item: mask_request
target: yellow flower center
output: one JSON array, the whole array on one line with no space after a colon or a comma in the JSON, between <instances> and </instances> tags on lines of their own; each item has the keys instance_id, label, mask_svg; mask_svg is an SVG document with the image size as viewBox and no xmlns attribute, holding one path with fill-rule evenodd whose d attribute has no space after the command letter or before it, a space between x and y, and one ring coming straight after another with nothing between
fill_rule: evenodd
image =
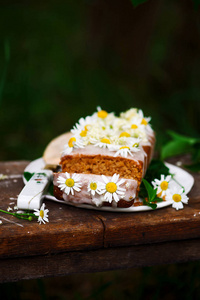
<instances>
[{"instance_id":1,"label":"yellow flower center","mask_svg":"<svg viewBox=\"0 0 200 300\"><path fill-rule=\"evenodd\" d=\"M126 132L122 132L119 137L130 137L130 134Z\"/></svg>"},{"instance_id":2,"label":"yellow flower center","mask_svg":"<svg viewBox=\"0 0 200 300\"><path fill-rule=\"evenodd\" d=\"M42 219L44 218L44 211L42 210L41 209L39 214Z\"/></svg>"},{"instance_id":3,"label":"yellow flower center","mask_svg":"<svg viewBox=\"0 0 200 300\"><path fill-rule=\"evenodd\" d=\"M99 118L105 119L107 117L108 113L106 111L102 110L100 112L99 110L97 114Z\"/></svg>"},{"instance_id":4,"label":"yellow flower center","mask_svg":"<svg viewBox=\"0 0 200 300\"><path fill-rule=\"evenodd\" d=\"M81 137L85 137L87 134L87 130L82 130L80 134Z\"/></svg>"},{"instance_id":5,"label":"yellow flower center","mask_svg":"<svg viewBox=\"0 0 200 300\"><path fill-rule=\"evenodd\" d=\"M149 123L143 118L141 122L142 125L147 125Z\"/></svg>"},{"instance_id":6,"label":"yellow flower center","mask_svg":"<svg viewBox=\"0 0 200 300\"><path fill-rule=\"evenodd\" d=\"M88 131L89 128L87 128L91 125L85 125L84 127L85 131Z\"/></svg>"},{"instance_id":7,"label":"yellow flower center","mask_svg":"<svg viewBox=\"0 0 200 300\"><path fill-rule=\"evenodd\" d=\"M110 140L107 138L102 138L101 141L101 143L110 144L111 144Z\"/></svg>"},{"instance_id":8,"label":"yellow flower center","mask_svg":"<svg viewBox=\"0 0 200 300\"><path fill-rule=\"evenodd\" d=\"M76 142L76 138L74 137L70 138L70 140L68 141L68 145L69 147L73 147L74 146L74 142Z\"/></svg>"},{"instance_id":9,"label":"yellow flower center","mask_svg":"<svg viewBox=\"0 0 200 300\"><path fill-rule=\"evenodd\" d=\"M112 193L116 192L117 188L117 186L114 182L110 182L106 184L106 188L107 192Z\"/></svg>"},{"instance_id":10,"label":"yellow flower center","mask_svg":"<svg viewBox=\"0 0 200 300\"><path fill-rule=\"evenodd\" d=\"M138 143L134 143L132 147L138 147L140 145Z\"/></svg>"},{"instance_id":11,"label":"yellow flower center","mask_svg":"<svg viewBox=\"0 0 200 300\"><path fill-rule=\"evenodd\" d=\"M97 188L97 184L95 182L91 182L93 183L90 183L90 189L92 190L96 190Z\"/></svg>"},{"instance_id":12,"label":"yellow flower center","mask_svg":"<svg viewBox=\"0 0 200 300\"><path fill-rule=\"evenodd\" d=\"M132 124L131 127L131 129L137 129L139 127L135 124Z\"/></svg>"},{"instance_id":13,"label":"yellow flower center","mask_svg":"<svg viewBox=\"0 0 200 300\"><path fill-rule=\"evenodd\" d=\"M168 182L166 181L162 181L160 185L161 189L163 190L167 190L168 188Z\"/></svg>"},{"instance_id":14,"label":"yellow flower center","mask_svg":"<svg viewBox=\"0 0 200 300\"><path fill-rule=\"evenodd\" d=\"M74 180L72 178L68 178L65 182L65 184L69 187L73 187L74 185Z\"/></svg>"},{"instance_id":15,"label":"yellow flower center","mask_svg":"<svg viewBox=\"0 0 200 300\"><path fill-rule=\"evenodd\" d=\"M175 202L180 202L181 200L181 195L179 194L174 194L172 198Z\"/></svg>"},{"instance_id":16,"label":"yellow flower center","mask_svg":"<svg viewBox=\"0 0 200 300\"><path fill-rule=\"evenodd\" d=\"M131 149L127 146L124 146L120 147L120 151L122 149Z\"/></svg>"}]
</instances>

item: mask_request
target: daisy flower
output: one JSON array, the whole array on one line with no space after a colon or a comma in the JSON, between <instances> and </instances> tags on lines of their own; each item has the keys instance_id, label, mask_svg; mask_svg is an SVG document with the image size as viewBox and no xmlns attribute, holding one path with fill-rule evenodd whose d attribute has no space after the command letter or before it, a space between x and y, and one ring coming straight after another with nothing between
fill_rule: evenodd
<instances>
[{"instance_id":1,"label":"daisy flower","mask_svg":"<svg viewBox=\"0 0 200 300\"><path fill-rule=\"evenodd\" d=\"M132 134L134 131L134 133L139 131L143 131L144 129L144 124L142 124L142 118L137 116L133 117L130 121L125 124L123 128L124 130L126 129L131 130Z\"/></svg>"},{"instance_id":2,"label":"daisy flower","mask_svg":"<svg viewBox=\"0 0 200 300\"><path fill-rule=\"evenodd\" d=\"M104 109L103 111L99 105L97 108L98 113L97 111L97 114L98 118L103 119L105 119L108 115L108 114Z\"/></svg>"},{"instance_id":3,"label":"daisy flower","mask_svg":"<svg viewBox=\"0 0 200 300\"><path fill-rule=\"evenodd\" d=\"M57 182L59 183L58 187L68 195L71 193L73 195L74 195L74 191L80 192L81 191L82 183L80 182L81 176L75 173L70 176L71 175L67 172L65 172L65 177L61 176L59 176Z\"/></svg>"},{"instance_id":4,"label":"daisy flower","mask_svg":"<svg viewBox=\"0 0 200 300\"><path fill-rule=\"evenodd\" d=\"M143 111L141 110L139 110L138 113L138 115L141 119L141 124L146 126L147 124L148 126L149 121L150 123L151 117L144 117Z\"/></svg>"},{"instance_id":5,"label":"daisy flower","mask_svg":"<svg viewBox=\"0 0 200 300\"><path fill-rule=\"evenodd\" d=\"M176 187L172 188L174 189L168 190L167 189L166 196L166 200L174 201L173 202L172 207L176 209L176 210L184 208L183 203L186 204L188 204L188 199L189 199L185 193L184 190Z\"/></svg>"},{"instance_id":6,"label":"daisy flower","mask_svg":"<svg viewBox=\"0 0 200 300\"><path fill-rule=\"evenodd\" d=\"M88 192L90 192L93 197L95 194L96 193L100 195L101 193L100 187L99 186L99 182L91 180L88 184L87 188Z\"/></svg>"},{"instance_id":7,"label":"daisy flower","mask_svg":"<svg viewBox=\"0 0 200 300\"><path fill-rule=\"evenodd\" d=\"M109 138L104 138L100 139L100 141L94 144L94 146L99 147L104 149L108 148L109 149L112 147L111 142Z\"/></svg>"},{"instance_id":8,"label":"daisy flower","mask_svg":"<svg viewBox=\"0 0 200 300\"><path fill-rule=\"evenodd\" d=\"M130 147L126 146L123 146L119 147L117 151L114 156L114 157L119 156L121 156L127 158L128 154L129 155L133 156L130 150Z\"/></svg>"},{"instance_id":9,"label":"daisy flower","mask_svg":"<svg viewBox=\"0 0 200 300\"><path fill-rule=\"evenodd\" d=\"M104 195L104 200L109 202L110 203L114 200L117 202L126 195L125 194L126 189L125 189L119 186L125 182L125 180L123 179L119 180L119 174L114 174L109 182L109 179L104 175L101 176L104 182L105 183L101 183L101 191Z\"/></svg>"},{"instance_id":10,"label":"daisy flower","mask_svg":"<svg viewBox=\"0 0 200 300\"><path fill-rule=\"evenodd\" d=\"M139 146L139 145L141 141L141 139L139 138L131 138L127 141L129 142L127 142L131 149L131 151L136 152L140 151Z\"/></svg>"},{"instance_id":11,"label":"daisy flower","mask_svg":"<svg viewBox=\"0 0 200 300\"><path fill-rule=\"evenodd\" d=\"M71 131L73 134L77 134L77 132L80 132L84 130L87 131L90 126L93 122L94 121L92 117L90 116L85 117L87 118L80 118L78 122L78 124L77 122Z\"/></svg>"},{"instance_id":12,"label":"daisy flower","mask_svg":"<svg viewBox=\"0 0 200 300\"><path fill-rule=\"evenodd\" d=\"M38 216L38 221L40 225L42 221L45 225L45 222L49 222L48 218L48 214L49 210L47 209L45 209L45 204L43 203L40 209L41 210L35 209L33 210L35 211L34 214L36 216Z\"/></svg>"},{"instance_id":13,"label":"daisy flower","mask_svg":"<svg viewBox=\"0 0 200 300\"><path fill-rule=\"evenodd\" d=\"M61 154L65 155L70 154L73 150L75 148L84 148L84 144L82 140L80 140L82 139L74 136L70 138L68 142L64 147L63 153Z\"/></svg>"},{"instance_id":14,"label":"daisy flower","mask_svg":"<svg viewBox=\"0 0 200 300\"><path fill-rule=\"evenodd\" d=\"M138 113L136 108L132 108L126 111L127 112L122 112L120 115L120 117L124 119L129 120L138 115L136 114Z\"/></svg>"},{"instance_id":15,"label":"daisy flower","mask_svg":"<svg viewBox=\"0 0 200 300\"><path fill-rule=\"evenodd\" d=\"M171 179L171 175L167 175L166 178L162 173L160 180L156 179L153 182L152 180L152 184L155 190L157 187L157 196L161 198L167 195L166 194L166 193L169 188L169 182Z\"/></svg>"}]
</instances>

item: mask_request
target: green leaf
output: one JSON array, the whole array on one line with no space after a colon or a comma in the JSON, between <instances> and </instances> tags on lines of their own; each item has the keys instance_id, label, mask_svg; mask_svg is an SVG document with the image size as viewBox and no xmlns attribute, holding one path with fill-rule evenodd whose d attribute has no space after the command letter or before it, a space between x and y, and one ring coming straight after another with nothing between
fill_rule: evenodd
<instances>
[{"instance_id":1,"label":"green leaf","mask_svg":"<svg viewBox=\"0 0 200 300\"><path fill-rule=\"evenodd\" d=\"M148 200L151 201L153 193L152 190L153 189L149 182L143 178L142 181L144 184L148 194Z\"/></svg>"},{"instance_id":2,"label":"green leaf","mask_svg":"<svg viewBox=\"0 0 200 300\"><path fill-rule=\"evenodd\" d=\"M135 6L136 7L141 4L145 2L147 2L147 0L131 0L131 1L134 7Z\"/></svg>"},{"instance_id":3,"label":"green leaf","mask_svg":"<svg viewBox=\"0 0 200 300\"><path fill-rule=\"evenodd\" d=\"M53 196L54 196L54 192L53 191L54 189L53 182L51 182L49 188L48 189L48 193Z\"/></svg>"},{"instance_id":4,"label":"green leaf","mask_svg":"<svg viewBox=\"0 0 200 300\"><path fill-rule=\"evenodd\" d=\"M168 134L175 140L182 141L187 143L191 145L195 145L193 144L198 143L200 142L200 139L198 138L190 137L182 135L179 134L173 131L167 131Z\"/></svg>"},{"instance_id":5,"label":"green leaf","mask_svg":"<svg viewBox=\"0 0 200 300\"><path fill-rule=\"evenodd\" d=\"M163 159L163 160L169 157L174 156L191 152L192 149L191 144L186 141L180 140L173 140L171 141L162 147L161 154L161 159Z\"/></svg>"},{"instance_id":6,"label":"green leaf","mask_svg":"<svg viewBox=\"0 0 200 300\"><path fill-rule=\"evenodd\" d=\"M161 173L162 174L166 176L170 174L169 172L169 168L163 163L163 161L157 159L153 159L150 164L145 175L144 179L150 183L156 178L158 179L161 177ZM139 197L142 198L148 197L148 194L145 186L142 180L140 187Z\"/></svg>"},{"instance_id":7,"label":"green leaf","mask_svg":"<svg viewBox=\"0 0 200 300\"><path fill-rule=\"evenodd\" d=\"M143 200L143 205L145 205L151 207L152 209L156 209L157 208L157 204L149 202L144 199Z\"/></svg>"},{"instance_id":8,"label":"green leaf","mask_svg":"<svg viewBox=\"0 0 200 300\"><path fill-rule=\"evenodd\" d=\"M164 164L164 162L158 159L153 159L150 164L147 170L145 177L145 179L149 182L153 181L156 178L160 178L161 174L162 174L166 176L170 174L169 172L169 168Z\"/></svg>"},{"instance_id":9,"label":"green leaf","mask_svg":"<svg viewBox=\"0 0 200 300\"><path fill-rule=\"evenodd\" d=\"M168 133L172 138L172 140L162 147L161 154L161 159L165 159L171 156L179 155L182 154L191 153L195 150L192 149L200 149L200 139L198 138L190 137L182 135L179 134L173 131L168 131Z\"/></svg>"},{"instance_id":10,"label":"green leaf","mask_svg":"<svg viewBox=\"0 0 200 300\"><path fill-rule=\"evenodd\" d=\"M31 178L35 173L25 172L24 173L24 179L25 177L26 181L29 181Z\"/></svg>"}]
</instances>

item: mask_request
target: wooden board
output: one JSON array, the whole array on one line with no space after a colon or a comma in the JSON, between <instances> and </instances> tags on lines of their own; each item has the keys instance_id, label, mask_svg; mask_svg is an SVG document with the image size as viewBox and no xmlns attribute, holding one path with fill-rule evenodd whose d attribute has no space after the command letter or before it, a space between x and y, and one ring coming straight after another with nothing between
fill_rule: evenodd
<instances>
[{"instance_id":1,"label":"wooden board","mask_svg":"<svg viewBox=\"0 0 200 300\"><path fill-rule=\"evenodd\" d=\"M121 260L110 262L107 261L104 267L102 263L102 255L119 255L124 253L124 249L129 249L129 257L140 256L136 255L138 249L142 249L143 253L147 252L154 247L155 255L152 254L152 258L147 257L140 261L141 265L150 265L155 263L159 249L164 249L164 244L174 245L174 253L179 252L182 248L182 256L176 261L185 261L198 259L197 250L200 245L199 241L200 235L200 173L192 174L196 180L194 186L189 194L189 204L182 210L177 211L170 207L164 208L159 210L133 213L120 213L97 211L83 209L45 200L46 205L49 210L49 223L40 225L35 221L30 222L16 219L15 217L0 213L0 217L3 223L0 227L0 281L18 280L6 273L5 261L14 263L21 260L22 261L30 260L34 266L41 262L42 257L49 262L50 260L55 267L56 259L62 259L58 257L65 254L65 257L76 256L80 258L80 265L83 265L83 271L90 271L120 268ZM20 161L16 162L0 162L0 173L9 175L8 179L0 181L0 208L6 210L8 206L14 206L17 201L17 197L23 186L22 175L24 169L29 162L25 161ZM165 255L159 252L159 264L172 261L169 255L167 260ZM89 255L96 262L94 267L81 261L86 259ZM37 276L47 276L56 270L52 268ZM18 279L27 278L28 267L27 271L23 271L18 277ZM79 265L71 266L70 272L79 272ZM35 270L29 274L29 278L36 278ZM121 266L128 267L127 259L127 255L125 261ZM189 251L186 245L186 241L189 241ZM194 240L194 251L192 251L192 244ZM57 269L56 274L63 273ZM129 266L137 266L136 262ZM70 263L64 263L66 267ZM184 161L188 158L181 158ZM27 269L24 265L23 270ZM169 162L177 161L176 159Z\"/></svg>"}]
</instances>

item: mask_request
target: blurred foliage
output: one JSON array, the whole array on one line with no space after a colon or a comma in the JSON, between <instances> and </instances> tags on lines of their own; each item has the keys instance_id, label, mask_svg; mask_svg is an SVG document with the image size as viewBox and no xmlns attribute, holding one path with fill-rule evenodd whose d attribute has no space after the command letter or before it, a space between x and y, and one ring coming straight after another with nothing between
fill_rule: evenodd
<instances>
[{"instance_id":1,"label":"blurred foliage","mask_svg":"<svg viewBox=\"0 0 200 300\"><path fill-rule=\"evenodd\" d=\"M93 113L98 105L104 109L118 113L132 107L138 107L143 109L145 116L152 116L152 124L157 133L157 150L168 138L165 130L173 130L185 135L199 137L200 125L198 121L200 110L200 88L199 84L200 72L200 23L199 12L194 9L192 1L152 0L134 8L130 0L89 1L91 0L75 1L52 0L48 1L9 1L0 4L0 134L1 141L0 152L0 160L27 159L31 160L41 156L46 145L56 136L71 129L75 122L81 117Z\"/></svg>"},{"instance_id":2,"label":"blurred foliage","mask_svg":"<svg viewBox=\"0 0 200 300\"><path fill-rule=\"evenodd\" d=\"M135 7L149 0L131 0L132 3Z\"/></svg>"}]
</instances>

